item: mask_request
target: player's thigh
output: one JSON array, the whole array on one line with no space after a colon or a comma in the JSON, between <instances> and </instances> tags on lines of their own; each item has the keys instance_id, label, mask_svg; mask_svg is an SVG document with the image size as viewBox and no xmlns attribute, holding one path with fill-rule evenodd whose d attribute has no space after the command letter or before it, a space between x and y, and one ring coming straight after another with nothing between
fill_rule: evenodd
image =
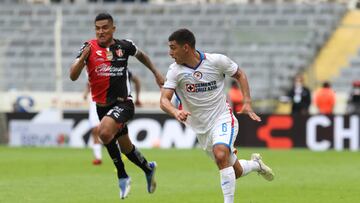
<instances>
[{"instance_id":1,"label":"player's thigh","mask_svg":"<svg viewBox=\"0 0 360 203\"><path fill-rule=\"evenodd\" d=\"M119 130L119 124L112 118L108 116L104 116L100 123L99 130L100 136L115 135Z\"/></svg>"},{"instance_id":2,"label":"player's thigh","mask_svg":"<svg viewBox=\"0 0 360 203\"><path fill-rule=\"evenodd\" d=\"M106 108L100 107L97 108L97 111L101 119L100 128L100 133L103 132L107 130L113 135L115 135L122 131L127 122L134 116L134 106L133 101L129 100L130 101L118 102L111 106Z\"/></svg>"},{"instance_id":3,"label":"player's thigh","mask_svg":"<svg viewBox=\"0 0 360 203\"><path fill-rule=\"evenodd\" d=\"M234 150L234 145L235 141L238 131L238 123L235 117L233 116L229 116L218 120L214 126L211 132L212 140L213 138L213 146L215 146L221 144L227 146L230 150L232 153Z\"/></svg>"},{"instance_id":4,"label":"player's thigh","mask_svg":"<svg viewBox=\"0 0 360 203\"><path fill-rule=\"evenodd\" d=\"M237 155L236 157L234 145L238 131L238 123L237 119L233 116L225 116L218 120L218 121L214 126L211 133L213 141L213 151L216 158L216 153L220 153L221 154L223 150L227 151L226 155L225 155L227 160L230 165L234 165L237 160Z\"/></svg>"},{"instance_id":5,"label":"player's thigh","mask_svg":"<svg viewBox=\"0 0 360 203\"><path fill-rule=\"evenodd\" d=\"M118 102L114 105L112 107L106 114L105 117L111 117L115 122L119 124L124 124L120 126L118 126L122 128L124 125L126 123L131 119L133 118L135 109L134 106L133 102L130 100L127 101L122 102Z\"/></svg>"}]
</instances>

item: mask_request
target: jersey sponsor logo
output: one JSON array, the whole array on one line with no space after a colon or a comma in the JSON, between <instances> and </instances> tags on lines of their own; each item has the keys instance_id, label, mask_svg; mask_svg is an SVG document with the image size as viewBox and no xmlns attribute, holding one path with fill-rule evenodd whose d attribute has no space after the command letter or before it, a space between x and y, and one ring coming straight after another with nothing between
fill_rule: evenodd
<instances>
[{"instance_id":1,"label":"jersey sponsor logo","mask_svg":"<svg viewBox=\"0 0 360 203\"><path fill-rule=\"evenodd\" d=\"M98 56L102 56L102 51L101 50L97 50L96 53Z\"/></svg>"},{"instance_id":2,"label":"jersey sponsor logo","mask_svg":"<svg viewBox=\"0 0 360 203\"><path fill-rule=\"evenodd\" d=\"M195 84L186 84L186 90L189 92L195 92L196 88L195 90Z\"/></svg>"},{"instance_id":3,"label":"jersey sponsor logo","mask_svg":"<svg viewBox=\"0 0 360 203\"><path fill-rule=\"evenodd\" d=\"M203 92L210 91L216 89L217 89L217 85L216 81L210 81L212 82L202 83L190 84L186 84L186 91L189 92Z\"/></svg>"},{"instance_id":4,"label":"jersey sponsor logo","mask_svg":"<svg viewBox=\"0 0 360 203\"><path fill-rule=\"evenodd\" d=\"M95 72L96 72L98 76L120 76L124 75L124 71L125 67L121 67L109 66L103 63L104 64L101 64L95 68Z\"/></svg>"},{"instance_id":5,"label":"jersey sponsor logo","mask_svg":"<svg viewBox=\"0 0 360 203\"><path fill-rule=\"evenodd\" d=\"M105 60L105 59L101 57L98 57L94 60L97 62L104 62Z\"/></svg>"},{"instance_id":6,"label":"jersey sponsor logo","mask_svg":"<svg viewBox=\"0 0 360 203\"><path fill-rule=\"evenodd\" d=\"M199 71L195 71L193 74L193 77L198 80L200 80L202 78L203 74Z\"/></svg>"}]
</instances>

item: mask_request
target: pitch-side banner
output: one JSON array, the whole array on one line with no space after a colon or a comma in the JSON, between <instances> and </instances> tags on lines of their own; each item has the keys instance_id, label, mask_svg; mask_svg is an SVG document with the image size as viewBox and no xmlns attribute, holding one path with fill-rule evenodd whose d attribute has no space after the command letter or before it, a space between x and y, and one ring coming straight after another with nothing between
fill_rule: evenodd
<instances>
[{"instance_id":1,"label":"pitch-side banner","mask_svg":"<svg viewBox=\"0 0 360 203\"><path fill-rule=\"evenodd\" d=\"M237 117L239 122L239 132L237 136L235 146L258 147L265 147L275 149L288 149L296 147L307 148L316 151L323 151L332 149L339 150L348 149L354 151L358 151L360 146L360 115L339 115L331 116L319 115L307 116L275 115L261 115L262 122L257 122L253 121L247 116L242 115ZM151 148L155 147L166 148L192 148L197 146L196 136L190 128L186 127L165 114L136 114L133 120L129 124L129 134L131 139L135 145L141 148ZM59 134L61 142L58 142L58 146L83 147L92 145L92 139L90 135L90 129L86 113L64 113L64 119L68 122L72 122L71 130L67 133ZM21 119L30 122L34 114L8 114L9 123L14 119ZM32 140L42 140L35 137L42 134L35 131L28 131L33 133L27 135L23 133L23 140L29 140L24 137L30 136ZM9 129L10 139L16 135L17 129L13 126ZM28 145L30 142L24 142L19 145ZM50 144L43 142L42 144L46 146Z\"/></svg>"},{"instance_id":2,"label":"pitch-side banner","mask_svg":"<svg viewBox=\"0 0 360 203\"><path fill-rule=\"evenodd\" d=\"M257 123L252 121L247 117L243 116L239 117L240 128L238 136L235 144L241 146L249 146L264 147L276 149L288 149L296 147L306 147L315 151L323 151L331 149L340 150L349 149L353 151L359 150L360 143L359 142L360 133L359 129L360 123L360 115L333 116L317 115L309 116L269 115L262 115L262 122Z\"/></svg>"},{"instance_id":3,"label":"pitch-side banner","mask_svg":"<svg viewBox=\"0 0 360 203\"><path fill-rule=\"evenodd\" d=\"M71 132L73 124L71 120L64 121L56 123L33 123L28 121L20 120L12 120L10 123L10 130L11 134L9 141L9 146L61 146L66 143L66 139Z\"/></svg>"}]
</instances>

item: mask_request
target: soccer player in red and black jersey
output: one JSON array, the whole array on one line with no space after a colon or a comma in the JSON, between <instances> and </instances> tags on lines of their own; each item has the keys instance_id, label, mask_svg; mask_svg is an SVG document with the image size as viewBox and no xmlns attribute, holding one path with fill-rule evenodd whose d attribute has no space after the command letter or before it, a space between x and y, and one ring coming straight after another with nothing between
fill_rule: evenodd
<instances>
[{"instance_id":1,"label":"soccer player in red and black jersey","mask_svg":"<svg viewBox=\"0 0 360 203\"><path fill-rule=\"evenodd\" d=\"M121 158L121 152L125 154L127 158L143 170L146 176L148 193L153 193L156 187L156 183L154 178L156 167L156 162L148 162L132 143L128 135L127 122L134 116L134 105L130 90L129 74L127 66L129 56L134 56L150 70L154 75L160 88L164 83L164 79L160 72L157 70L149 58L144 52L137 48L133 42L129 40L124 40L114 39L113 36L116 28L111 15L107 13L101 13L95 17L95 26L96 38L85 42L77 58L72 65L70 71L70 77L73 81L77 80L83 68L86 66L93 101L97 103L97 112L100 120L99 135L115 165L117 169L117 175L119 180L120 194L120 198L124 199L129 193L131 180L124 168L124 164Z\"/></svg>"}]
</instances>

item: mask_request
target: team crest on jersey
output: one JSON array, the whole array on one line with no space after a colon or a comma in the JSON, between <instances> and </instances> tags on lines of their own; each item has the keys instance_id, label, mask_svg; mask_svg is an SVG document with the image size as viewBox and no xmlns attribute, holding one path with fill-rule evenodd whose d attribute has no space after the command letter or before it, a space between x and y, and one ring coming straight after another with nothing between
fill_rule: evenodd
<instances>
[{"instance_id":1,"label":"team crest on jersey","mask_svg":"<svg viewBox=\"0 0 360 203\"><path fill-rule=\"evenodd\" d=\"M117 56L120 57L124 56L123 55L123 53L122 49L118 48L120 49L118 49L115 51Z\"/></svg>"},{"instance_id":2,"label":"team crest on jersey","mask_svg":"<svg viewBox=\"0 0 360 203\"><path fill-rule=\"evenodd\" d=\"M196 70L193 74L193 77L198 80L200 80L202 78L203 74L201 72L197 71Z\"/></svg>"},{"instance_id":3,"label":"team crest on jersey","mask_svg":"<svg viewBox=\"0 0 360 203\"><path fill-rule=\"evenodd\" d=\"M107 50L106 55L107 60L111 61L113 59L113 55L112 51L108 51Z\"/></svg>"}]
</instances>

